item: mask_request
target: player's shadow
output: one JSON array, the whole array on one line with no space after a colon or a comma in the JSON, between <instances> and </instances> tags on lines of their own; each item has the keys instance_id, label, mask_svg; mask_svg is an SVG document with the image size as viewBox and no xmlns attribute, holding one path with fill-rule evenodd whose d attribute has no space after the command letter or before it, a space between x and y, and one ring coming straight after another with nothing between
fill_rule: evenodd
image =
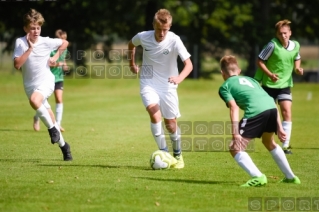
<instances>
[{"instance_id":1,"label":"player's shadow","mask_svg":"<svg viewBox=\"0 0 319 212\"><path fill-rule=\"evenodd\" d=\"M0 158L0 162L8 162L12 163L13 162L17 162L22 163L20 162L31 163L40 163L44 161L53 161L50 159L35 159L37 158L31 159L27 159L23 158L19 159L19 158L14 159L6 158Z\"/></svg>"},{"instance_id":2,"label":"player's shadow","mask_svg":"<svg viewBox=\"0 0 319 212\"><path fill-rule=\"evenodd\" d=\"M149 180L157 181L174 182L188 183L193 184L225 184L234 185L238 185L238 182L234 181L208 181L198 180L180 179L164 179L160 178L142 177L133 177L135 178L139 178Z\"/></svg>"},{"instance_id":3,"label":"player's shadow","mask_svg":"<svg viewBox=\"0 0 319 212\"><path fill-rule=\"evenodd\" d=\"M68 164L68 162L63 162L63 164L38 164L38 166L42 166L63 167L61 166L68 167L85 167L100 168L104 168L109 169L107 168L114 169L127 169L144 170L150 170L152 169L145 167L147 166L140 166L122 165L110 165L104 164L106 165L98 164L84 164L86 165L80 164Z\"/></svg>"},{"instance_id":4,"label":"player's shadow","mask_svg":"<svg viewBox=\"0 0 319 212\"><path fill-rule=\"evenodd\" d=\"M3 128L1 129L0 130L1 131L13 131L11 132L20 131L24 131L25 132L29 131L32 132L30 131L34 132L34 130L28 129L7 129Z\"/></svg>"}]
</instances>

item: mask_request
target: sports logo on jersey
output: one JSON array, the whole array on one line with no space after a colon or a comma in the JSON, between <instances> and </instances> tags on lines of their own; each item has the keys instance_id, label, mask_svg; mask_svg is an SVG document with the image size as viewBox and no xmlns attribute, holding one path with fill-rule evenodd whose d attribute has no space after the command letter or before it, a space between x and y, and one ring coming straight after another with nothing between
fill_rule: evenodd
<instances>
[{"instance_id":1,"label":"sports logo on jersey","mask_svg":"<svg viewBox=\"0 0 319 212\"><path fill-rule=\"evenodd\" d=\"M169 50L168 49L164 49L163 53L164 55L168 55L169 54Z\"/></svg>"}]
</instances>

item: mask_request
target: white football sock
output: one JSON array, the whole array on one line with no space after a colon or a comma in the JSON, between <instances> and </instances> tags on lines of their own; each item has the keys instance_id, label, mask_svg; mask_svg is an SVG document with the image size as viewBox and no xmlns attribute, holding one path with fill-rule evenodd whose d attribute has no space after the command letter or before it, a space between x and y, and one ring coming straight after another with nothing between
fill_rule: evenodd
<instances>
[{"instance_id":1,"label":"white football sock","mask_svg":"<svg viewBox=\"0 0 319 212\"><path fill-rule=\"evenodd\" d=\"M181 136L179 127L177 127L176 130L176 132L169 135L172 142L173 150L175 155L179 155L181 152Z\"/></svg>"},{"instance_id":2,"label":"white football sock","mask_svg":"<svg viewBox=\"0 0 319 212\"><path fill-rule=\"evenodd\" d=\"M284 152L283 152L282 148L279 147L279 145L277 145L276 148L271 151L270 152L272 156L279 168L284 174L286 178L290 179L294 178L295 175L293 173L288 162Z\"/></svg>"},{"instance_id":3,"label":"white football sock","mask_svg":"<svg viewBox=\"0 0 319 212\"><path fill-rule=\"evenodd\" d=\"M36 111L37 117L39 117L44 124L48 129L51 129L54 125L52 121L51 117L46 107L42 104Z\"/></svg>"},{"instance_id":4,"label":"white football sock","mask_svg":"<svg viewBox=\"0 0 319 212\"><path fill-rule=\"evenodd\" d=\"M240 167L244 169L251 177L258 177L262 176L262 174L258 168L256 166L250 157L246 152L241 151L236 154L234 158Z\"/></svg>"},{"instance_id":5,"label":"white football sock","mask_svg":"<svg viewBox=\"0 0 319 212\"><path fill-rule=\"evenodd\" d=\"M286 139L283 143L282 146L283 148L287 148L289 146L291 134L292 126L292 122L284 121L283 120L282 125L284 130L286 134Z\"/></svg>"},{"instance_id":6,"label":"white football sock","mask_svg":"<svg viewBox=\"0 0 319 212\"><path fill-rule=\"evenodd\" d=\"M162 132L162 121L159 122L154 124L155 123L151 123L150 125L151 127L151 131L155 141L157 144L159 149L162 150L168 151L168 148L166 143L165 136Z\"/></svg>"},{"instance_id":7,"label":"white football sock","mask_svg":"<svg viewBox=\"0 0 319 212\"><path fill-rule=\"evenodd\" d=\"M58 130L60 135L60 139L58 143L60 147L62 147L66 144L65 143L64 139L60 130L60 128L57 122L55 122L55 125L54 125L57 130Z\"/></svg>"},{"instance_id":8,"label":"white football sock","mask_svg":"<svg viewBox=\"0 0 319 212\"><path fill-rule=\"evenodd\" d=\"M61 125L62 118L63 112L63 103L57 103L56 106L56 120L59 125Z\"/></svg>"}]
</instances>

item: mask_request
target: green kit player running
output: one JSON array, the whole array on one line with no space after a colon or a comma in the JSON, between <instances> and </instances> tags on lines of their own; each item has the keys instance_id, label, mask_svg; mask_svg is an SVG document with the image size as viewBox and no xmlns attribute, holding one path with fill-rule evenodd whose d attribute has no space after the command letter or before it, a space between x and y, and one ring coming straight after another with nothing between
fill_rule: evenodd
<instances>
[{"instance_id":1,"label":"green kit player running","mask_svg":"<svg viewBox=\"0 0 319 212\"><path fill-rule=\"evenodd\" d=\"M279 104L283 120L282 125L286 134L286 138L282 145L283 149L286 154L292 154L289 143L290 141L292 126L291 110L292 102L291 88L293 85L292 73L294 70L296 74L301 75L303 74L303 70L300 66L301 62L301 58L299 53L300 47L299 42L290 40L291 33L290 24L291 22L287 20L282 20L275 25L276 33L276 38L274 38L263 48L258 57L258 69L254 78L260 82L261 82L263 89Z\"/></svg>"},{"instance_id":2,"label":"green kit player running","mask_svg":"<svg viewBox=\"0 0 319 212\"><path fill-rule=\"evenodd\" d=\"M240 167L242 167L252 178L240 187L252 187L261 186L267 184L267 178L256 166L250 157L245 151L247 145L251 139L262 137L262 142L272 156L279 168L285 176L280 182L300 184L300 180L292 171L285 155L281 147L278 146L274 140L274 134L276 131L281 142L285 140L286 135L282 127L275 103L272 99L261 87L257 81L249 77L239 76L240 72L236 58L233 56L224 56L220 62L222 76L225 81L219 89L219 94L230 110L230 117L232 124L232 134L233 138L230 146L230 152ZM239 108L245 111L243 118L239 121Z\"/></svg>"}]
</instances>

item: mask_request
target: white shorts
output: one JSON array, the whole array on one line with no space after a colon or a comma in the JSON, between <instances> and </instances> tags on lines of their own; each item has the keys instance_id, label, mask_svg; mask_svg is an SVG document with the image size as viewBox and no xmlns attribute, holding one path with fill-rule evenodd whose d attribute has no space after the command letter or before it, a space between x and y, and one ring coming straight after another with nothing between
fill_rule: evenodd
<instances>
[{"instance_id":1,"label":"white shorts","mask_svg":"<svg viewBox=\"0 0 319 212\"><path fill-rule=\"evenodd\" d=\"M144 105L146 107L152 104L157 104L159 105L162 116L166 119L173 119L177 118L181 116L179 109L179 102L177 92L177 90L175 89L164 91L159 91L149 86L144 86L146 87L141 88L140 94Z\"/></svg>"},{"instance_id":2,"label":"white shorts","mask_svg":"<svg viewBox=\"0 0 319 212\"><path fill-rule=\"evenodd\" d=\"M43 83L43 84L37 87L29 88L25 88L25 92L29 100L31 96L34 92L39 92L43 97L43 102L42 102L44 106L48 109L52 108L50 106L50 105L47 100L52 94L54 90L54 81L53 83L49 82L45 83Z\"/></svg>"}]
</instances>

